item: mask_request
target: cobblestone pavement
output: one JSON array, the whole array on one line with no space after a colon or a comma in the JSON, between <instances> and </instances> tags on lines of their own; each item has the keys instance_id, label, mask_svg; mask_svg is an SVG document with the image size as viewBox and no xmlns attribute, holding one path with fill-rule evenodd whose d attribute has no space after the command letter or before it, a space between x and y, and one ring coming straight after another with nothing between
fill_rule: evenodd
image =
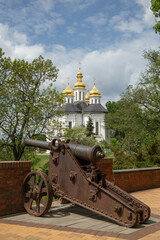
<instances>
[{"instance_id":1,"label":"cobblestone pavement","mask_svg":"<svg viewBox=\"0 0 160 240\"><path fill-rule=\"evenodd\" d=\"M159 201L160 197L160 188L132 193L132 195L150 206L152 214L151 217L146 224L142 224L142 225L135 228L126 228L118 225L108 220L107 219L80 207L69 205L63 205L63 206L55 204L51 209L48 214L43 217L38 218L31 216L26 213L19 214L2 217L0 219L0 240L20 240L24 239L29 240L41 240L46 239L65 240L69 239L74 240L97 240L95 239L106 240L124 239L133 240L154 240L152 239L160 240L160 205Z\"/></svg>"}]
</instances>

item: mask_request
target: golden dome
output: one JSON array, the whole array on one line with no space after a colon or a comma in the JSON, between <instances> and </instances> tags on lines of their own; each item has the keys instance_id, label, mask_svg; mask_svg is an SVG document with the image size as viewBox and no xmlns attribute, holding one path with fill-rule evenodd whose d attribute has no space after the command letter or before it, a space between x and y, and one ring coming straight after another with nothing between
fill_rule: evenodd
<instances>
[{"instance_id":1,"label":"golden dome","mask_svg":"<svg viewBox=\"0 0 160 240\"><path fill-rule=\"evenodd\" d=\"M101 95L100 91L96 88L95 83L94 86L92 90L90 92L90 96L100 96Z\"/></svg>"},{"instance_id":2,"label":"golden dome","mask_svg":"<svg viewBox=\"0 0 160 240\"><path fill-rule=\"evenodd\" d=\"M77 74L77 81L74 85L74 87L75 89L80 88L85 89L86 86L85 85L82 81L83 76L81 70L80 72L80 68Z\"/></svg>"},{"instance_id":3,"label":"golden dome","mask_svg":"<svg viewBox=\"0 0 160 240\"><path fill-rule=\"evenodd\" d=\"M67 96L74 96L74 94L73 90L70 88L69 83L67 87L64 91L63 89L63 94Z\"/></svg>"},{"instance_id":4,"label":"golden dome","mask_svg":"<svg viewBox=\"0 0 160 240\"><path fill-rule=\"evenodd\" d=\"M88 91L85 97L85 101L89 102L90 93Z\"/></svg>"}]
</instances>

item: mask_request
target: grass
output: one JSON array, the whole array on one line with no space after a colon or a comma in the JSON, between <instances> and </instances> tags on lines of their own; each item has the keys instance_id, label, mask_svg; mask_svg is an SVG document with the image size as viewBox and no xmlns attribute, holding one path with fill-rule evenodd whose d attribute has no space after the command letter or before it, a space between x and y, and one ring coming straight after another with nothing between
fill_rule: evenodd
<instances>
[{"instance_id":1,"label":"grass","mask_svg":"<svg viewBox=\"0 0 160 240\"><path fill-rule=\"evenodd\" d=\"M49 155L33 155L33 156L28 159L28 160L32 162L32 164L31 169L34 170L42 170L47 164L47 162L49 167Z\"/></svg>"}]
</instances>

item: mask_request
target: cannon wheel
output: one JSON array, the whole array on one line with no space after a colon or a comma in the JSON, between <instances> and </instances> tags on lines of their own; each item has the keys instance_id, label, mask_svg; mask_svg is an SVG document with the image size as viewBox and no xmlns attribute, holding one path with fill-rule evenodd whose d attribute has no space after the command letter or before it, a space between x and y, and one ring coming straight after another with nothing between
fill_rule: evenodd
<instances>
[{"instance_id":1,"label":"cannon wheel","mask_svg":"<svg viewBox=\"0 0 160 240\"><path fill-rule=\"evenodd\" d=\"M32 171L26 176L23 182L22 192L23 194L24 203L24 207L29 214L32 215L37 216L41 216L47 213L51 206L53 197L53 192L51 184L46 174L42 172L38 171Z\"/></svg>"}]
</instances>

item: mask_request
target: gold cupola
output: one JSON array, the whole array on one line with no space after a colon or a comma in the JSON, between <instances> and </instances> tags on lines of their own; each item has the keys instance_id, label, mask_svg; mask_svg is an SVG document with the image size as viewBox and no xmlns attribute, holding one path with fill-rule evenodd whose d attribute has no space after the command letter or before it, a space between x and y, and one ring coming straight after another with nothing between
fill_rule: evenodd
<instances>
[{"instance_id":1,"label":"gold cupola","mask_svg":"<svg viewBox=\"0 0 160 240\"><path fill-rule=\"evenodd\" d=\"M96 87L94 82L94 87L93 88L90 92L90 96L96 96L94 97L98 96L101 96L101 93L100 92Z\"/></svg>"},{"instance_id":2,"label":"gold cupola","mask_svg":"<svg viewBox=\"0 0 160 240\"><path fill-rule=\"evenodd\" d=\"M74 96L74 93L72 89L70 88L69 83L68 84L67 88L63 90L63 94L66 96Z\"/></svg>"},{"instance_id":3,"label":"gold cupola","mask_svg":"<svg viewBox=\"0 0 160 240\"><path fill-rule=\"evenodd\" d=\"M74 85L74 89L79 89L77 88L84 89L85 91L85 87L86 87L84 83L82 81L83 76L81 71L79 67L79 70L77 74L77 81Z\"/></svg>"},{"instance_id":4,"label":"gold cupola","mask_svg":"<svg viewBox=\"0 0 160 240\"><path fill-rule=\"evenodd\" d=\"M88 91L85 97L85 101L88 102L89 102L90 93Z\"/></svg>"}]
</instances>

